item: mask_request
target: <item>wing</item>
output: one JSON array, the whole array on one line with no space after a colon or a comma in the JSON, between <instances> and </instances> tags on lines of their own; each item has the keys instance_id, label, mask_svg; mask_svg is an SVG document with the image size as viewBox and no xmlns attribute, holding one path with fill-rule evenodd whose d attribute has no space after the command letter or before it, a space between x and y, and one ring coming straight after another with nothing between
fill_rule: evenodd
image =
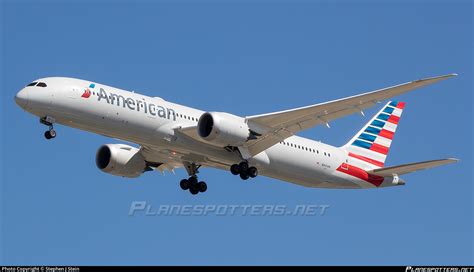
<instances>
[{"instance_id":1,"label":"wing","mask_svg":"<svg viewBox=\"0 0 474 272\"><path fill-rule=\"evenodd\" d=\"M355 113L360 112L364 109L368 108L381 101L410 91L451 77L456 76L456 74L449 74L442 76L422 79L390 87L358 95L332 101L289 110L246 117L249 127L260 134L257 138L246 143L241 151L249 156L253 156L259 153L302 130L310 128L320 124L325 124L329 126L328 122L335 119Z\"/></svg>"},{"instance_id":2,"label":"wing","mask_svg":"<svg viewBox=\"0 0 474 272\"><path fill-rule=\"evenodd\" d=\"M444 165L456 162L458 162L458 159L453 158L443 159L421 162L405 164L397 166L388 167L375 169L367 172L373 174L380 176L390 177L394 175L401 175L427 169Z\"/></svg>"},{"instance_id":3,"label":"wing","mask_svg":"<svg viewBox=\"0 0 474 272\"><path fill-rule=\"evenodd\" d=\"M217 161L207 157L200 155L192 153L184 153L165 147L161 148L149 146L141 146L140 152L146 160L150 170L158 170L163 174L165 170L174 173L175 169L179 168L183 168L189 173L190 170L189 167L192 162L200 166L217 168L227 170L228 170L231 165L221 161Z\"/></svg>"}]
</instances>

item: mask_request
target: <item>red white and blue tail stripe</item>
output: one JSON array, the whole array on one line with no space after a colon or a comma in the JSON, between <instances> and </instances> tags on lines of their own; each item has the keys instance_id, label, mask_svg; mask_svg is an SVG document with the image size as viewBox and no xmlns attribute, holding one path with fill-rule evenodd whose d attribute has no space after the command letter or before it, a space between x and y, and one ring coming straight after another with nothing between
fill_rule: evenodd
<instances>
[{"instance_id":1,"label":"red white and blue tail stripe","mask_svg":"<svg viewBox=\"0 0 474 272\"><path fill-rule=\"evenodd\" d=\"M347 151L352 163L365 170L369 170L383 167L394 135L396 131L398 123L405 105L405 103L403 102L390 101L372 118L345 146L341 147Z\"/></svg>"}]
</instances>

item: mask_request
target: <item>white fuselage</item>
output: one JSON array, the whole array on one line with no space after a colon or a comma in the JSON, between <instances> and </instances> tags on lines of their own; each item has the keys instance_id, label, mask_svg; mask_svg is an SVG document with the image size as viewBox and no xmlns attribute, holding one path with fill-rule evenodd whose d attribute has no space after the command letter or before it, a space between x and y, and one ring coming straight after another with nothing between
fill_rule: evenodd
<instances>
[{"instance_id":1,"label":"white fuselage","mask_svg":"<svg viewBox=\"0 0 474 272\"><path fill-rule=\"evenodd\" d=\"M16 101L23 109L40 117L48 116L54 118L57 123L149 147L156 151L156 160L174 160L178 162L186 158L207 162L203 165L229 170L224 165L236 164L243 159L238 151L230 151L203 140L199 140L176 133L174 128L196 125L203 111L169 102L157 97L151 97L88 81L70 78L53 77L37 80L46 82L48 87L26 87L17 94ZM334 188L374 188L374 185L358 177L336 170L345 164L350 165L351 159L345 150L308 139L296 136L292 136L249 159L249 164L255 165L259 169L259 174L309 187ZM390 186L390 180L385 180L381 186ZM87 88L90 94L87 98Z\"/></svg>"}]
</instances>

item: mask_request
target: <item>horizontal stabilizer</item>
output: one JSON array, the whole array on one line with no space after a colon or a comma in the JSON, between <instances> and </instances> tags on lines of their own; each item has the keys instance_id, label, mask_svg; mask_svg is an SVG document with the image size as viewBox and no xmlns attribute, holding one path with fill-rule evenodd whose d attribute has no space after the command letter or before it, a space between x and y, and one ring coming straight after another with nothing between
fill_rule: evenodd
<instances>
[{"instance_id":1,"label":"horizontal stabilizer","mask_svg":"<svg viewBox=\"0 0 474 272\"><path fill-rule=\"evenodd\" d=\"M452 158L443 159L421 162L405 164L397 166L388 167L375 169L373 170L367 171L368 173L380 176L390 177L396 175L401 175L417 171L431 168L453 163L458 161L458 159Z\"/></svg>"}]
</instances>

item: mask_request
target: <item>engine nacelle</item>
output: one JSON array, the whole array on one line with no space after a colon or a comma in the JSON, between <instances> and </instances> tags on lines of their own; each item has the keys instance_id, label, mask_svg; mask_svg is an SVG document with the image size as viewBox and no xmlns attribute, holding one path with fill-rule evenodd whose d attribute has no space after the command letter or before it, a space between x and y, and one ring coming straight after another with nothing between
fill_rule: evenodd
<instances>
[{"instance_id":1,"label":"engine nacelle","mask_svg":"<svg viewBox=\"0 0 474 272\"><path fill-rule=\"evenodd\" d=\"M134 147L122 144L106 144L99 148L96 154L96 164L99 169L106 173L118 176L133 178L140 176L145 170L147 166L146 162L143 156L139 153L139 149Z\"/></svg>"},{"instance_id":2,"label":"engine nacelle","mask_svg":"<svg viewBox=\"0 0 474 272\"><path fill-rule=\"evenodd\" d=\"M255 136L250 130L244 118L227 113L217 112L205 112L200 118L198 122L198 135L205 140L221 146L238 146L255 137Z\"/></svg>"}]
</instances>

